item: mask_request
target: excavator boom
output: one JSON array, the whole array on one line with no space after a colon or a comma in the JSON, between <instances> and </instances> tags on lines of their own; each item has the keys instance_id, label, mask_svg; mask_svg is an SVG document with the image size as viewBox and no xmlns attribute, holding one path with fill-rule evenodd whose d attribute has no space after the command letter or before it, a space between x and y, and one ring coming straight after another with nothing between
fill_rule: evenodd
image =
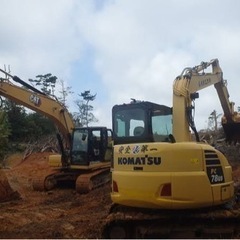
<instances>
[{"instance_id":1,"label":"excavator boom","mask_svg":"<svg viewBox=\"0 0 240 240\"><path fill-rule=\"evenodd\" d=\"M0 95L5 97L11 100L16 103L24 106L32 110L40 113L44 115L53 120L59 131L63 136L66 142L66 148L70 148L71 144L71 135L74 128L74 123L68 112L66 108L64 108L60 102L53 98L43 93L37 89L28 84L16 76L12 76L6 72L1 69L0 70L9 76L10 75L14 81L20 83L25 87L20 87L14 84L7 78L0 78Z\"/></svg>"},{"instance_id":2,"label":"excavator boom","mask_svg":"<svg viewBox=\"0 0 240 240\"><path fill-rule=\"evenodd\" d=\"M240 117L239 113L234 110L234 102L229 101L229 95L227 87L227 81L223 79L223 73L220 67L218 59L214 59L209 62L203 62L199 65L191 68L190 67L186 68L182 71L181 75L176 78L173 85L173 132L175 137L177 141L187 141L191 140L189 129L190 126L196 136L196 139L199 140L197 135L197 131L195 125L192 115L192 111L194 108L193 101L200 96L198 96L198 91L199 91L213 85L217 92L223 111L224 115L222 118L222 125L225 132L227 142L233 142L240 141ZM204 71L211 66L213 71L207 73Z\"/></svg>"}]
</instances>

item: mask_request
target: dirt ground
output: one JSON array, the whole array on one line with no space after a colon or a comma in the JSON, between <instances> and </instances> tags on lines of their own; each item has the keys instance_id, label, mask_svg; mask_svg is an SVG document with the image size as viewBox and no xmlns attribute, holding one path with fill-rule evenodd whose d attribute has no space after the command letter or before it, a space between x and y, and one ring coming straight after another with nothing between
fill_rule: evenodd
<instances>
[{"instance_id":1,"label":"dirt ground","mask_svg":"<svg viewBox=\"0 0 240 240\"><path fill-rule=\"evenodd\" d=\"M77 194L73 187L58 188L48 192L39 192L33 191L31 183L33 178L38 174L49 170L47 159L48 153L35 153L23 161L19 155L15 155L8 159L6 166L3 170L8 179L9 183L13 190L20 194L21 199L9 201L0 204L0 238L26 238L76 238L101 238L101 228L106 217L111 204L110 195L110 183L104 186L84 195Z\"/></svg>"}]
</instances>

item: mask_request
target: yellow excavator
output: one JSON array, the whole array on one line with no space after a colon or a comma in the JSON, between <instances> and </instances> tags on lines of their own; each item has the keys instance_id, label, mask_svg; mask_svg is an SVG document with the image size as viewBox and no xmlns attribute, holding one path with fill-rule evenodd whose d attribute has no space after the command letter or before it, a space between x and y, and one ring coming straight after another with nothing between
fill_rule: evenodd
<instances>
[{"instance_id":1,"label":"yellow excavator","mask_svg":"<svg viewBox=\"0 0 240 240\"><path fill-rule=\"evenodd\" d=\"M102 232L104 238L219 238L240 236L240 211L231 209L235 200L234 191L234 185L231 166L225 156L211 145L200 142L192 114L194 107L193 101L198 97L198 91L211 85L215 85L224 113L222 122L228 141L235 140L239 137L240 121L238 113L233 110L234 104L230 102L225 81L218 60L215 59L209 62L203 62L199 66L184 69L181 75L175 79L173 86L173 107L158 104L150 102L133 100L128 104L115 105L112 110L112 120L114 147L114 151L112 167L112 183L111 198L113 203ZM205 74L205 70L212 65L212 72ZM195 135L196 142L192 140L191 128Z\"/></svg>"},{"instance_id":2,"label":"yellow excavator","mask_svg":"<svg viewBox=\"0 0 240 240\"><path fill-rule=\"evenodd\" d=\"M65 107L56 99L40 91L27 83L16 76L13 76L0 68L0 72L4 73L4 77L0 78L0 95L9 99L18 104L22 105L47 117L53 121L57 130L57 137L59 144L61 154L54 154L49 156L49 164L52 168L52 171L43 176L37 176L33 181L33 189L39 191L45 191L50 190L59 184L67 181L71 181L75 183L75 188L78 193L86 193L110 181L110 167L112 156L112 130L108 129L105 127L75 127L71 115ZM13 81L21 85L14 84Z\"/></svg>"}]
</instances>

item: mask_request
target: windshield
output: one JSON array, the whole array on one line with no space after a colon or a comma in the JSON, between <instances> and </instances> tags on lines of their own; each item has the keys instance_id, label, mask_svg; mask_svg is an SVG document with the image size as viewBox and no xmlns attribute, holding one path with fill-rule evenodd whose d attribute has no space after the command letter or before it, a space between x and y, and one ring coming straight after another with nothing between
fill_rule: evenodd
<instances>
[{"instance_id":1,"label":"windshield","mask_svg":"<svg viewBox=\"0 0 240 240\"><path fill-rule=\"evenodd\" d=\"M155 142L164 141L168 141L168 138L169 134L172 134L172 115L155 115L153 116L152 117L152 129L153 137Z\"/></svg>"},{"instance_id":2,"label":"windshield","mask_svg":"<svg viewBox=\"0 0 240 240\"><path fill-rule=\"evenodd\" d=\"M115 118L115 127L114 131L117 137L129 137L134 136L137 134L143 134L143 131L141 133L140 127L142 130L144 129L145 125L145 113L143 109L132 109L130 110L122 110L116 113ZM135 130L139 129L139 131L138 132Z\"/></svg>"},{"instance_id":3,"label":"windshield","mask_svg":"<svg viewBox=\"0 0 240 240\"><path fill-rule=\"evenodd\" d=\"M80 130L75 130L73 136L73 144L72 151L82 151L87 152L88 150L88 131L83 129L78 129Z\"/></svg>"},{"instance_id":4,"label":"windshield","mask_svg":"<svg viewBox=\"0 0 240 240\"><path fill-rule=\"evenodd\" d=\"M136 106L136 108L132 107L128 107L128 106L124 109L115 110L113 117L114 124L113 125L113 129L115 137L115 140L119 141L124 142L124 138L128 139L127 141L131 142L130 139L133 141L139 139L139 141L149 141L162 142L169 141L169 134L172 134L172 114L171 109L165 106L159 105L151 105L151 107L140 106Z\"/></svg>"}]
</instances>

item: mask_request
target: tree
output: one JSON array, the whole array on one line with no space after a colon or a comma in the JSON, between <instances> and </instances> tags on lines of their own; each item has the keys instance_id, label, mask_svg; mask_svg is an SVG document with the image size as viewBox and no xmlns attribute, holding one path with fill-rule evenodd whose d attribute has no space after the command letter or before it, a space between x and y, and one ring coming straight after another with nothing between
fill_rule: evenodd
<instances>
[{"instance_id":1,"label":"tree","mask_svg":"<svg viewBox=\"0 0 240 240\"><path fill-rule=\"evenodd\" d=\"M208 119L208 125L209 129L214 131L217 132L218 128L218 119L221 115L222 114L217 114L216 110L214 110L210 115Z\"/></svg>"},{"instance_id":2,"label":"tree","mask_svg":"<svg viewBox=\"0 0 240 240\"><path fill-rule=\"evenodd\" d=\"M63 106L67 108L66 99L69 94L73 94L72 90L71 92L71 87L66 87L64 86L64 82L65 81L61 80L60 79L61 91L58 92L62 95L58 98L59 100L63 105Z\"/></svg>"},{"instance_id":3,"label":"tree","mask_svg":"<svg viewBox=\"0 0 240 240\"><path fill-rule=\"evenodd\" d=\"M51 73L47 73L49 74L41 75L37 75L35 80L31 79L29 79L30 82L35 83L36 86L41 86L41 88L42 92L48 95L54 95L56 82L57 81L57 77L52 75Z\"/></svg>"},{"instance_id":4,"label":"tree","mask_svg":"<svg viewBox=\"0 0 240 240\"><path fill-rule=\"evenodd\" d=\"M55 134L56 130L53 121L39 113L35 112L31 112L33 113L29 113L26 117L26 121L28 136L27 140L29 141L32 140L37 140L42 137L44 136L51 135Z\"/></svg>"},{"instance_id":5,"label":"tree","mask_svg":"<svg viewBox=\"0 0 240 240\"><path fill-rule=\"evenodd\" d=\"M217 114L216 110L213 110L213 111L208 118L208 128L206 132L205 131L205 135L208 135L208 143L215 146L217 144L217 140L223 137L224 137L224 133L222 128L218 128L218 121L219 117L223 114Z\"/></svg>"},{"instance_id":6,"label":"tree","mask_svg":"<svg viewBox=\"0 0 240 240\"><path fill-rule=\"evenodd\" d=\"M5 156L8 149L8 140L9 136L11 133L10 127L7 116L6 112L2 111L0 111L0 132L1 130L0 139L0 159L3 160L4 156Z\"/></svg>"},{"instance_id":7,"label":"tree","mask_svg":"<svg viewBox=\"0 0 240 240\"><path fill-rule=\"evenodd\" d=\"M7 99L5 99L4 102L3 110L7 112L6 113L8 118L9 125L11 130L11 134L8 138L12 141L21 141L25 139L27 131L26 124L26 115L27 115L25 110L24 107L20 106L16 104L12 101Z\"/></svg>"},{"instance_id":8,"label":"tree","mask_svg":"<svg viewBox=\"0 0 240 240\"><path fill-rule=\"evenodd\" d=\"M99 120L97 120L92 112L93 110L93 106L89 104L90 101L94 101L96 97L96 93L95 95L91 95L90 92L90 90L89 90L81 93L79 96L83 98L82 100L78 100L75 102L77 106L79 111L78 113L74 113L74 117L76 124L76 125L83 126L89 126L87 125L92 122L96 122Z\"/></svg>"},{"instance_id":9,"label":"tree","mask_svg":"<svg viewBox=\"0 0 240 240\"><path fill-rule=\"evenodd\" d=\"M7 99L4 102L3 110L6 112L8 119L9 127L11 131L11 133L9 136L9 140L12 142L29 142L29 141L38 139L43 136L50 135L51 135L55 132L55 128L54 124L51 120L39 113L33 112L27 112L23 106L18 105L11 101Z\"/></svg>"}]
</instances>

